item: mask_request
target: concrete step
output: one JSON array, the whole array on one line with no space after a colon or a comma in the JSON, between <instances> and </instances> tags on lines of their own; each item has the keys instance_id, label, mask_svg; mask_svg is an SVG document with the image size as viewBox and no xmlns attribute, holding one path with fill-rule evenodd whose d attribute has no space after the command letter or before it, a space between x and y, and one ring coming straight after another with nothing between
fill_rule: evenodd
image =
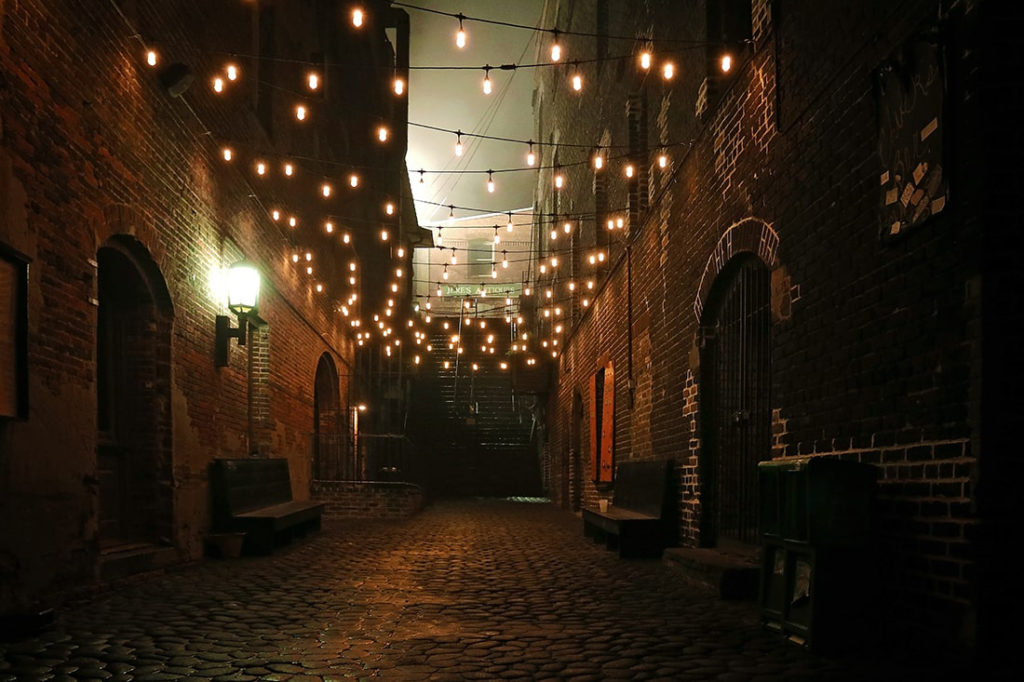
<instances>
[{"instance_id":1,"label":"concrete step","mask_svg":"<svg viewBox=\"0 0 1024 682\"><path fill-rule=\"evenodd\" d=\"M709 588L717 592L721 599L755 601L758 595L759 564L756 553L752 555L748 554L730 553L711 548L667 548L663 554L663 561L680 570L684 578L690 582Z\"/></svg>"}]
</instances>

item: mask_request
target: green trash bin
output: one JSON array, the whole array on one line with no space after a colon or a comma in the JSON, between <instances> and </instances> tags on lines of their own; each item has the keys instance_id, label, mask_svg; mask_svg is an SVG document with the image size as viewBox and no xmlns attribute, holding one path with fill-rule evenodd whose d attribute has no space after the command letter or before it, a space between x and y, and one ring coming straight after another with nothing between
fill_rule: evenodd
<instances>
[{"instance_id":1,"label":"green trash bin","mask_svg":"<svg viewBox=\"0 0 1024 682\"><path fill-rule=\"evenodd\" d=\"M836 651L856 645L865 629L875 585L874 574L872 509L878 472L874 466L822 457L770 461L759 463L760 523L763 546L762 550L761 597L762 621L766 627L779 632L794 642L821 651Z\"/></svg>"}]
</instances>

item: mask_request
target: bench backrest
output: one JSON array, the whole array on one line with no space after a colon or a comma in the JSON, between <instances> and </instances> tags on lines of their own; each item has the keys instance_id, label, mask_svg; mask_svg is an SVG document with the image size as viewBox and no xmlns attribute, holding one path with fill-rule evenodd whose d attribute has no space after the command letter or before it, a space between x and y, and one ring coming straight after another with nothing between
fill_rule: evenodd
<instances>
[{"instance_id":1,"label":"bench backrest","mask_svg":"<svg viewBox=\"0 0 1024 682\"><path fill-rule=\"evenodd\" d=\"M662 517L670 483L671 461L654 461L652 462L625 462L618 465L615 476L613 505L653 516Z\"/></svg>"},{"instance_id":2,"label":"bench backrest","mask_svg":"<svg viewBox=\"0 0 1024 682\"><path fill-rule=\"evenodd\" d=\"M292 497L288 463L287 459L215 459L211 466L211 486L215 518L233 515L273 505L291 501Z\"/></svg>"}]
</instances>

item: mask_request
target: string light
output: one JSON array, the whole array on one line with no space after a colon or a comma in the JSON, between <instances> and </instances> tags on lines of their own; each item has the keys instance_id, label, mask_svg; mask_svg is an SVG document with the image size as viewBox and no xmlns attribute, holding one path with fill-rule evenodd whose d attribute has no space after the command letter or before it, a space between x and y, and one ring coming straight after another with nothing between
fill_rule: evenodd
<instances>
[{"instance_id":1,"label":"string light","mask_svg":"<svg viewBox=\"0 0 1024 682\"><path fill-rule=\"evenodd\" d=\"M360 8L355 8L352 12L351 19L353 26L357 28L362 28L364 21L364 11Z\"/></svg>"},{"instance_id":2,"label":"string light","mask_svg":"<svg viewBox=\"0 0 1024 682\"><path fill-rule=\"evenodd\" d=\"M349 244L351 241L351 236L348 232L342 234L342 240L344 244Z\"/></svg>"},{"instance_id":3,"label":"string light","mask_svg":"<svg viewBox=\"0 0 1024 682\"><path fill-rule=\"evenodd\" d=\"M675 72L675 66L673 62L669 61L663 65L662 75L665 80L670 80L674 78Z\"/></svg>"},{"instance_id":4,"label":"string light","mask_svg":"<svg viewBox=\"0 0 1024 682\"><path fill-rule=\"evenodd\" d=\"M643 51L640 56L640 67L645 71L650 69L652 61L652 57L650 51Z\"/></svg>"},{"instance_id":5,"label":"string light","mask_svg":"<svg viewBox=\"0 0 1024 682\"><path fill-rule=\"evenodd\" d=\"M578 64L574 63L574 73L572 77L572 84L573 90L579 92L582 88L582 76L578 68Z\"/></svg>"},{"instance_id":6,"label":"string light","mask_svg":"<svg viewBox=\"0 0 1024 682\"><path fill-rule=\"evenodd\" d=\"M352 173L349 177L349 183L350 187L354 188L358 187L359 183L359 175Z\"/></svg>"},{"instance_id":7,"label":"string light","mask_svg":"<svg viewBox=\"0 0 1024 682\"><path fill-rule=\"evenodd\" d=\"M554 174L554 187L557 189L562 189L564 185L564 176L560 170L556 170Z\"/></svg>"},{"instance_id":8,"label":"string light","mask_svg":"<svg viewBox=\"0 0 1024 682\"><path fill-rule=\"evenodd\" d=\"M445 264L444 267L442 275L443 278L446 282L449 278L449 276L447 268L447 264ZM439 286L438 291L438 295L440 296L441 295L440 291L441 291Z\"/></svg>"},{"instance_id":9,"label":"string light","mask_svg":"<svg viewBox=\"0 0 1024 682\"><path fill-rule=\"evenodd\" d=\"M155 67L158 63L159 59L158 54L154 49L148 49L145 54L145 60L147 65L151 67Z\"/></svg>"},{"instance_id":10,"label":"string light","mask_svg":"<svg viewBox=\"0 0 1024 682\"><path fill-rule=\"evenodd\" d=\"M488 174L487 189L489 193L494 193L495 189L495 184L493 179L492 170L488 170Z\"/></svg>"},{"instance_id":11,"label":"string light","mask_svg":"<svg viewBox=\"0 0 1024 682\"><path fill-rule=\"evenodd\" d=\"M500 235L499 235L497 226L494 227L494 232L493 243L496 245L500 244L501 240Z\"/></svg>"},{"instance_id":12,"label":"string light","mask_svg":"<svg viewBox=\"0 0 1024 682\"><path fill-rule=\"evenodd\" d=\"M510 211L508 214L508 221L506 225L506 229L509 233L513 232L514 228L512 217L512 213Z\"/></svg>"},{"instance_id":13,"label":"string light","mask_svg":"<svg viewBox=\"0 0 1024 682\"><path fill-rule=\"evenodd\" d=\"M266 165L263 161L256 162L256 173L260 176L264 176L266 173Z\"/></svg>"},{"instance_id":14,"label":"string light","mask_svg":"<svg viewBox=\"0 0 1024 682\"><path fill-rule=\"evenodd\" d=\"M388 141L389 132L387 126L379 126L377 133L378 140L382 143Z\"/></svg>"},{"instance_id":15,"label":"string light","mask_svg":"<svg viewBox=\"0 0 1024 682\"><path fill-rule=\"evenodd\" d=\"M456 46L460 49L466 48L467 38L463 25L463 20L465 17L461 13L456 16L459 23L459 27L456 36Z\"/></svg>"},{"instance_id":16,"label":"string light","mask_svg":"<svg viewBox=\"0 0 1024 682\"><path fill-rule=\"evenodd\" d=\"M482 84L483 93L486 95L490 95L492 92L492 83L489 74L491 67L486 65L484 68L485 75Z\"/></svg>"},{"instance_id":17,"label":"string light","mask_svg":"<svg viewBox=\"0 0 1024 682\"><path fill-rule=\"evenodd\" d=\"M239 73L238 67L234 64L228 64L226 67L226 73L228 80L233 82L237 80Z\"/></svg>"},{"instance_id":18,"label":"string light","mask_svg":"<svg viewBox=\"0 0 1024 682\"><path fill-rule=\"evenodd\" d=\"M437 286L436 293L438 297L442 297L443 294L440 281L439 283L438 281ZM445 327L447 330L447 323L445 323Z\"/></svg>"},{"instance_id":19,"label":"string light","mask_svg":"<svg viewBox=\"0 0 1024 682\"><path fill-rule=\"evenodd\" d=\"M318 283L317 285L316 283L316 291L319 293L323 291L323 287L322 284Z\"/></svg>"},{"instance_id":20,"label":"string light","mask_svg":"<svg viewBox=\"0 0 1024 682\"><path fill-rule=\"evenodd\" d=\"M222 150L222 156L224 160L230 162L233 158L233 150L229 147L224 147Z\"/></svg>"},{"instance_id":21,"label":"string light","mask_svg":"<svg viewBox=\"0 0 1024 682\"><path fill-rule=\"evenodd\" d=\"M553 40L550 53L552 62L559 62L562 56L561 52L562 52L560 44L558 40L559 31L556 29L552 31L553 36Z\"/></svg>"},{"instance_id":22,"label":"string light","mask_svg":"<svg viewBox=\"0 0 1024 682\"><path fill-rule=\"evenodd\" d=\"M396 95L400 96L404 93L405 85L404 80L399 77L395 77L393 81L393 90Z\"/></svg>"},{"instance_id":23,"label":"string light","mask_svg":"<svg viewBox=\"0 0 1024 682\"><path fill-rule=\"evenodd\" d=\"M461 140L461 131L457 131L457 141L455 147L455 155L460 158L463 154L463 144Z\"/></svg>"},{"instance_id":24,"label":"string light","mask_svg":"<svg viewBox=\"0 0 1024 682\"><path fill-rule=\"evenodd\" d=\"M294 172L294 168L293 164L289 163L285 163L283 167L284 174L289 177L293 176Z\"/></svg>"},{"instance_id":25,"label":"string light","mask_svg":"<svg viewBox=\"0 0 1024 682\"><path fill-rule=\"evenodd\" d=\"M535 166L536 160L536 156L533 149L533 141L528 142L529 148L526 159L527 159L527 165L531 167Z\"/></svg>"},{"instance_id":26,"label":"string light","mask_svg":"<svg viewBox=\"0 0 1024 682\"><path fill-rule=\"evenodd\" d=\"M568 222L565 222L563 226L563 230L565 234L569 234L571 231L572 227L571 223L567 221Z\"/></svg>"},{"instance_id":27,"label":"string light","mask_svg":"<svg viewBox=\"0 0 1024 682\"><path fill-rule=\"evenodd\" d=\"M307 116L307 110L305 106L300 104L295 106L295 116L298 121L304 121Z\"/></svg>"},{"instance_id":28,"label":"string light","mask_svg":"<svg viewBox=\"0 0 1024 682\"><path fill-rule=\"evenodd\" d=\"M320 80L319 75L315 72L310 72L307 76L307 87L311 90L316 91L319 87Z\"/></svg>"},{"instance_id":29,"label":"string light","mask_svg":"<svg viewBox=\"0 0 1024 682\"><path fill-rule=\"evenodd\" d=\"M593 158L593 163L595 170L601 170L604 165L604 159L599 147L595 151Z\"/></svg>"},{"instance_id":30,"label":"string light","mask_svg":"<svg viewBox=\"0 0 1024 682\"><path fill-rule=\"evenodd\" d=\"M399 246L397 250L396 254L398 258L404 258L405 254L405 250L404 247Z\"/></svg>"},{"instance_id":31,"label":"string light","mask_svg":"<svg viewBox=\"0 0 1024 682\"><path fill-rule=\"evenodd\" d=\"M506 269L509 267L509 262L507 258L507 252L503 250L502 253L503 254L502 265L503 268Z\"/></svg>"},{"instance_id":32,"label":"string light","mask_svg":"<svg viewBox=\"0 0 1024 682\"><path fill-rule=\"evenodd\" d=\"M727 73L731 70L732 64L732 58L730 54L726 53L721 58L720 63L720 67L723 73Z\"/></svg>"},{"instance_id":33,"label":"string light","mask_svg":"<svg viewBox=\"0 0 1024 682\"><path fill-rule=\"evenodd\" d=\"M328 234L332 234L334 230L334 228L333 224L329 221L327 221L324 225L325 232Z\"/></svg>"},{"instance_id":34,"label":"string light","mask_svg":"<svg viewBox=\"0 0 1024 682\"><path fill-rule=\"evenodd\" d=\"M324 198L329 198L332 193L332 186L328 183L323 183L321 187L321 193Z\"/></svg>"},{"instance_id":35,"label":"string light","mask_svg":"<svg viewBox=\"0 0 1024 682\"><path fill-rule=\"evenodd\" d=\"M419 184L424 184L425 180L424 174L424 170L421 169L419 172Z\"/></svg>"},{"instance_id":36,"label":"string light","mask_svg":"<svg viewBox=\"0 0 1024 682\"><path fill-rule=\"evenodd\" d=\"M387 229L382 229L380 233L380 237L381 241L388 241L389 237L389 233Z\"/></svg>"},{"instance_id":37,"label":"string light","mask_svg":"<svg viewBox=\"0 0 1024 682\"><path fill-rule=\"evenodd\" d=\"M457 257L456 248L452 246L452 250L451 248L452 253L450 261L453 266L458 264L457 263Z\"/></svg>"},{"instance_id":38,"label":"string light","mask_svg":"<svg viewBox=\"0 0 1024 682\"><path fill-rule=\"evenodd\" d=\"M635 171L633 164L630 163L625 166L625 176L628 178L633 178Z\"/></svg>"},{"instance_id":39,"label":"string light","mask_svg":"<svg viewBox=\"0 0 1024 682\"><path fill-rule=\"evenodd\" d=\"M666 153L663 151L658 154L658 163L659 167L663 169L667 167L668 157Z\"/></svg>"},{"instance_id":40,"label":"string light","mask_svg":"<svg viewBox=\"0 0 1024 682\"><path fill-rule=\"evenodd\" d=\"M389 216L394 214L395 207L393 203L391 202L387 202L385 206L385 211L386 215L390 215Z\"/></svg>"},{"instance_id":41,"label":"string light","mask_svg":"<svg viewBox=\"0 0 1024 682\"><path fill-rule=\"evenodd\" d=\"M280 210L276 209L273 209L271 213L271 217L275 222L280 220L281 215Z\"/></svg>"},{"instance_id":42,"label":"string light","mask_svg":"<svg viewBox=\"0 0 1024 682\"><path fill-rule=\"evenodd\" d=\"M296 217L292 216L290 216L288 222L289 226L293 228L297 226L297 221Z\"/></svg>"},{"instance_id":43,"label":"string light","mask_svg":"<svg viewBox=\"0 0 1024 682\"><path fill-rule=\"evenodd\" d=\"M215 92L220 93L224 90L224 82L223 78L219 77L215 77L213 80L212 87Z\"/></svg>"}]
</instances>

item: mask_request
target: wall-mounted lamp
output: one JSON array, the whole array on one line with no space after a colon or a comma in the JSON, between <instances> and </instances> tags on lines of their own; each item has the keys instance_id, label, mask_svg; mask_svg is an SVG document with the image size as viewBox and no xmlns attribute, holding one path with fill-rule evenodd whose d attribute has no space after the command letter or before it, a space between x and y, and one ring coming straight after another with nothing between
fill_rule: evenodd
<instances>
[{"instance_id":1,"label":"wall-mounted lamp","mask_svg":"<svg viewBox=\"0 0 1024 682\"><path fill-rule=\"evenodd\" d=\"M238 318L238 326L231 329L229 317L221 315L216 316L215 367L228 366L228 352L230 338L236 338L239 346L244 346L248 335L249 317L257 311L260 286L260 276L258 271L252 264L242 261L232 265L227 274L228 307Z\"/></svg>"}]
</instances>

